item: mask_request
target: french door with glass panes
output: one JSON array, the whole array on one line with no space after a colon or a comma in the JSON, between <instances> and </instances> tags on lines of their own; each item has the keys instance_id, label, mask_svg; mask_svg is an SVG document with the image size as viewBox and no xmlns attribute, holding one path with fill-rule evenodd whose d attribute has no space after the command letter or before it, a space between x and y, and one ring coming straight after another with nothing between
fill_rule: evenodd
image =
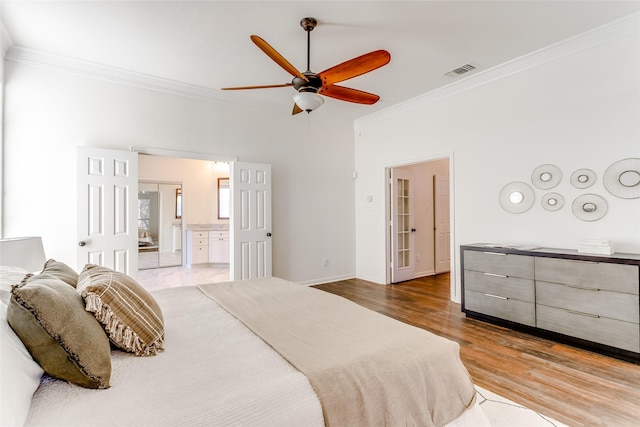
<instances>
[{"instance_id":1,"label":"french door with glass panes","mask_svg":"<svg viewBox=\"0 0 640 427\"><path fill-rule=\"evenodd\" d=\"M393 168L390 173L391 199L391 216L390 227L392 259L391 274L391 282L394 283L414 279L414 247L413 202L413 188L411 180L411 174L409 171L397 168Z\"/></svg>"}]
</instances>

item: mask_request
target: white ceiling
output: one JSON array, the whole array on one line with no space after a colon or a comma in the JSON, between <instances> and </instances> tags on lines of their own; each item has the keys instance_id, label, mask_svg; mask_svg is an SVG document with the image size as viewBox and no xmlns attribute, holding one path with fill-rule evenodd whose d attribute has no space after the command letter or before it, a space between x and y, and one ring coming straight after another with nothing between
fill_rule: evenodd
<instances>
[{"instance_id":1,"label":"white ceiling","mask_svg":"<svg viewBox=\"0 0 640 427\"><path fill-rule=\"evenodd\" d=\"M249 40L251 34L259 35L303 72L306 67L306 35L298 23L302 17L316 17L320 25L311 33L311 70L317 72L372 50L385 49L391 53L391 61L387 66L341 84L381 95L381 100L375 106L363 106L329 99L321 109L332 109L349 120L366 115L453 82L445 73L468 62L478 68L477 73L640 10L639 1L267 1L1 1L1 17L12 45L218 90L222 87L287 83L292 77L272 61ZM273 103L287 115L291 112L293 88L224 92L224 98L232 96L243 102Z\"/></svg>"}]
</instances>

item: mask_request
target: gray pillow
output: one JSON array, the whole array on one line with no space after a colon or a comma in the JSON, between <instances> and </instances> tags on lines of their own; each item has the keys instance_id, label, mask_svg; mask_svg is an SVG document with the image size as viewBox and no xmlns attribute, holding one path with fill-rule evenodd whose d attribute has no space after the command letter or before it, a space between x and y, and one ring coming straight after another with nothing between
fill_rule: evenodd
<instances>
[{"instance_id":1,"label":"gray pillow","mask_svg":"<svg viewBox=\"0 0 640 427\"><path fill-rule=\"evenodd\" d=\"M75 288L78 280L78 273L67 265L61 262L57 261L53 259L49 259L44 265L43 270L38 274L41 276L47 275L61 280L66 283Z\"/></svg>"},{"instance_id":2,"label":"gray pillow","mask_svg":"<svg viewBox=\"0 0 640 427\"><path fill-rule=\"evenodd\" d=\"M73 287L58 279L45 275L26 277L20 284L13 287L7 313L8 322L29 351L32 356L48 374L88 388L108 388L111 374L110 345L104 330L91 313L85 311L84 302Z\"/></svg>"}]
</instances>

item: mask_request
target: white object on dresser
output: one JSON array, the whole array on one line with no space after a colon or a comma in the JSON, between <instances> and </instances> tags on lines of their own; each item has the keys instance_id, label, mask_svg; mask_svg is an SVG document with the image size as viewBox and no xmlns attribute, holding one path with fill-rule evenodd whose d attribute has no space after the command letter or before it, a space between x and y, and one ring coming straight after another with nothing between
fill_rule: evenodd
<instances>
[{"instance_id":1,"label":"white object on dresser","mask_svg":"<svg viewBox=\"0 0 640 427\"><path fill-rule=\"evenodd\" d=\"M186 247L187 251L186 264L188 268L195 264L209 263L209 231L203 231L187 230L187 242Z\"/></svg>"},{"instance_id":2,"label":"white object on dresser","mask_svg":"<svg viewBox=\"0 0 640 427\"><path fill-rule=\"evenodd\" d=\"M595 254L604 255L612 255L615 251L613 246L609 240L583 239L580 243L578 247L578 252L583 253Z\"/></svg>"}]
</instances>

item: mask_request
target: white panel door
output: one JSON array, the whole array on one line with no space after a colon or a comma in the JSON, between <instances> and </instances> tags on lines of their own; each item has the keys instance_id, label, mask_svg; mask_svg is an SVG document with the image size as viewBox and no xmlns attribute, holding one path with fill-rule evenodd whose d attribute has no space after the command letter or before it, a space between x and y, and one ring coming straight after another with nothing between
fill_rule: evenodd
<instances>
[{"instance_id":1,"label":"white panel door","mask_svg":"<svg viewBox=\"0 0 640 427\"><path fill-rule=\"evenodd\" d=\"M391 249L392 255L391 282L394 283L413 279L415 275L414 254L414 244L413 191L411 175L409 171L395 168L391 170L391 177L390 181L391 189Z\"/></svg>"},{"instance_id":2,"label":"white panel door","mask_svg":"<svg viewBox=\"0 0 640 427\"><path fill-rule=\"evenodd\" d=\"M434 217L435 237L434 242L435 270L436 274L442 273L450 271L450 198L449 175L434 175Z\"/></svg>"},{"instance_id":3,"label":"white panel door","mask_svg":"<svg viewBox=\"0 0 640 427\"><path fill-rule=\"evenodd\" d=\"M137 153L132 152L85 147L78 147L77 157L78 179L77 231L78 243L78 270L88 263L105 266L124 273L137 279L138 262L137 245L137 217L138 171Z\"/></svg>"},{"instance_id":4,"label":"white panel door","mask_svg":"<svg viewBox=\"0 0 640 427\"><path fill-rule=\"evenodd\" d=\"M230 184L231 188L230 243L230 280L242 280L263 277L272 277L271 208L271 166L267 164L232 162L231 167L231 177Z\"/></svg>"}]
</instances>

